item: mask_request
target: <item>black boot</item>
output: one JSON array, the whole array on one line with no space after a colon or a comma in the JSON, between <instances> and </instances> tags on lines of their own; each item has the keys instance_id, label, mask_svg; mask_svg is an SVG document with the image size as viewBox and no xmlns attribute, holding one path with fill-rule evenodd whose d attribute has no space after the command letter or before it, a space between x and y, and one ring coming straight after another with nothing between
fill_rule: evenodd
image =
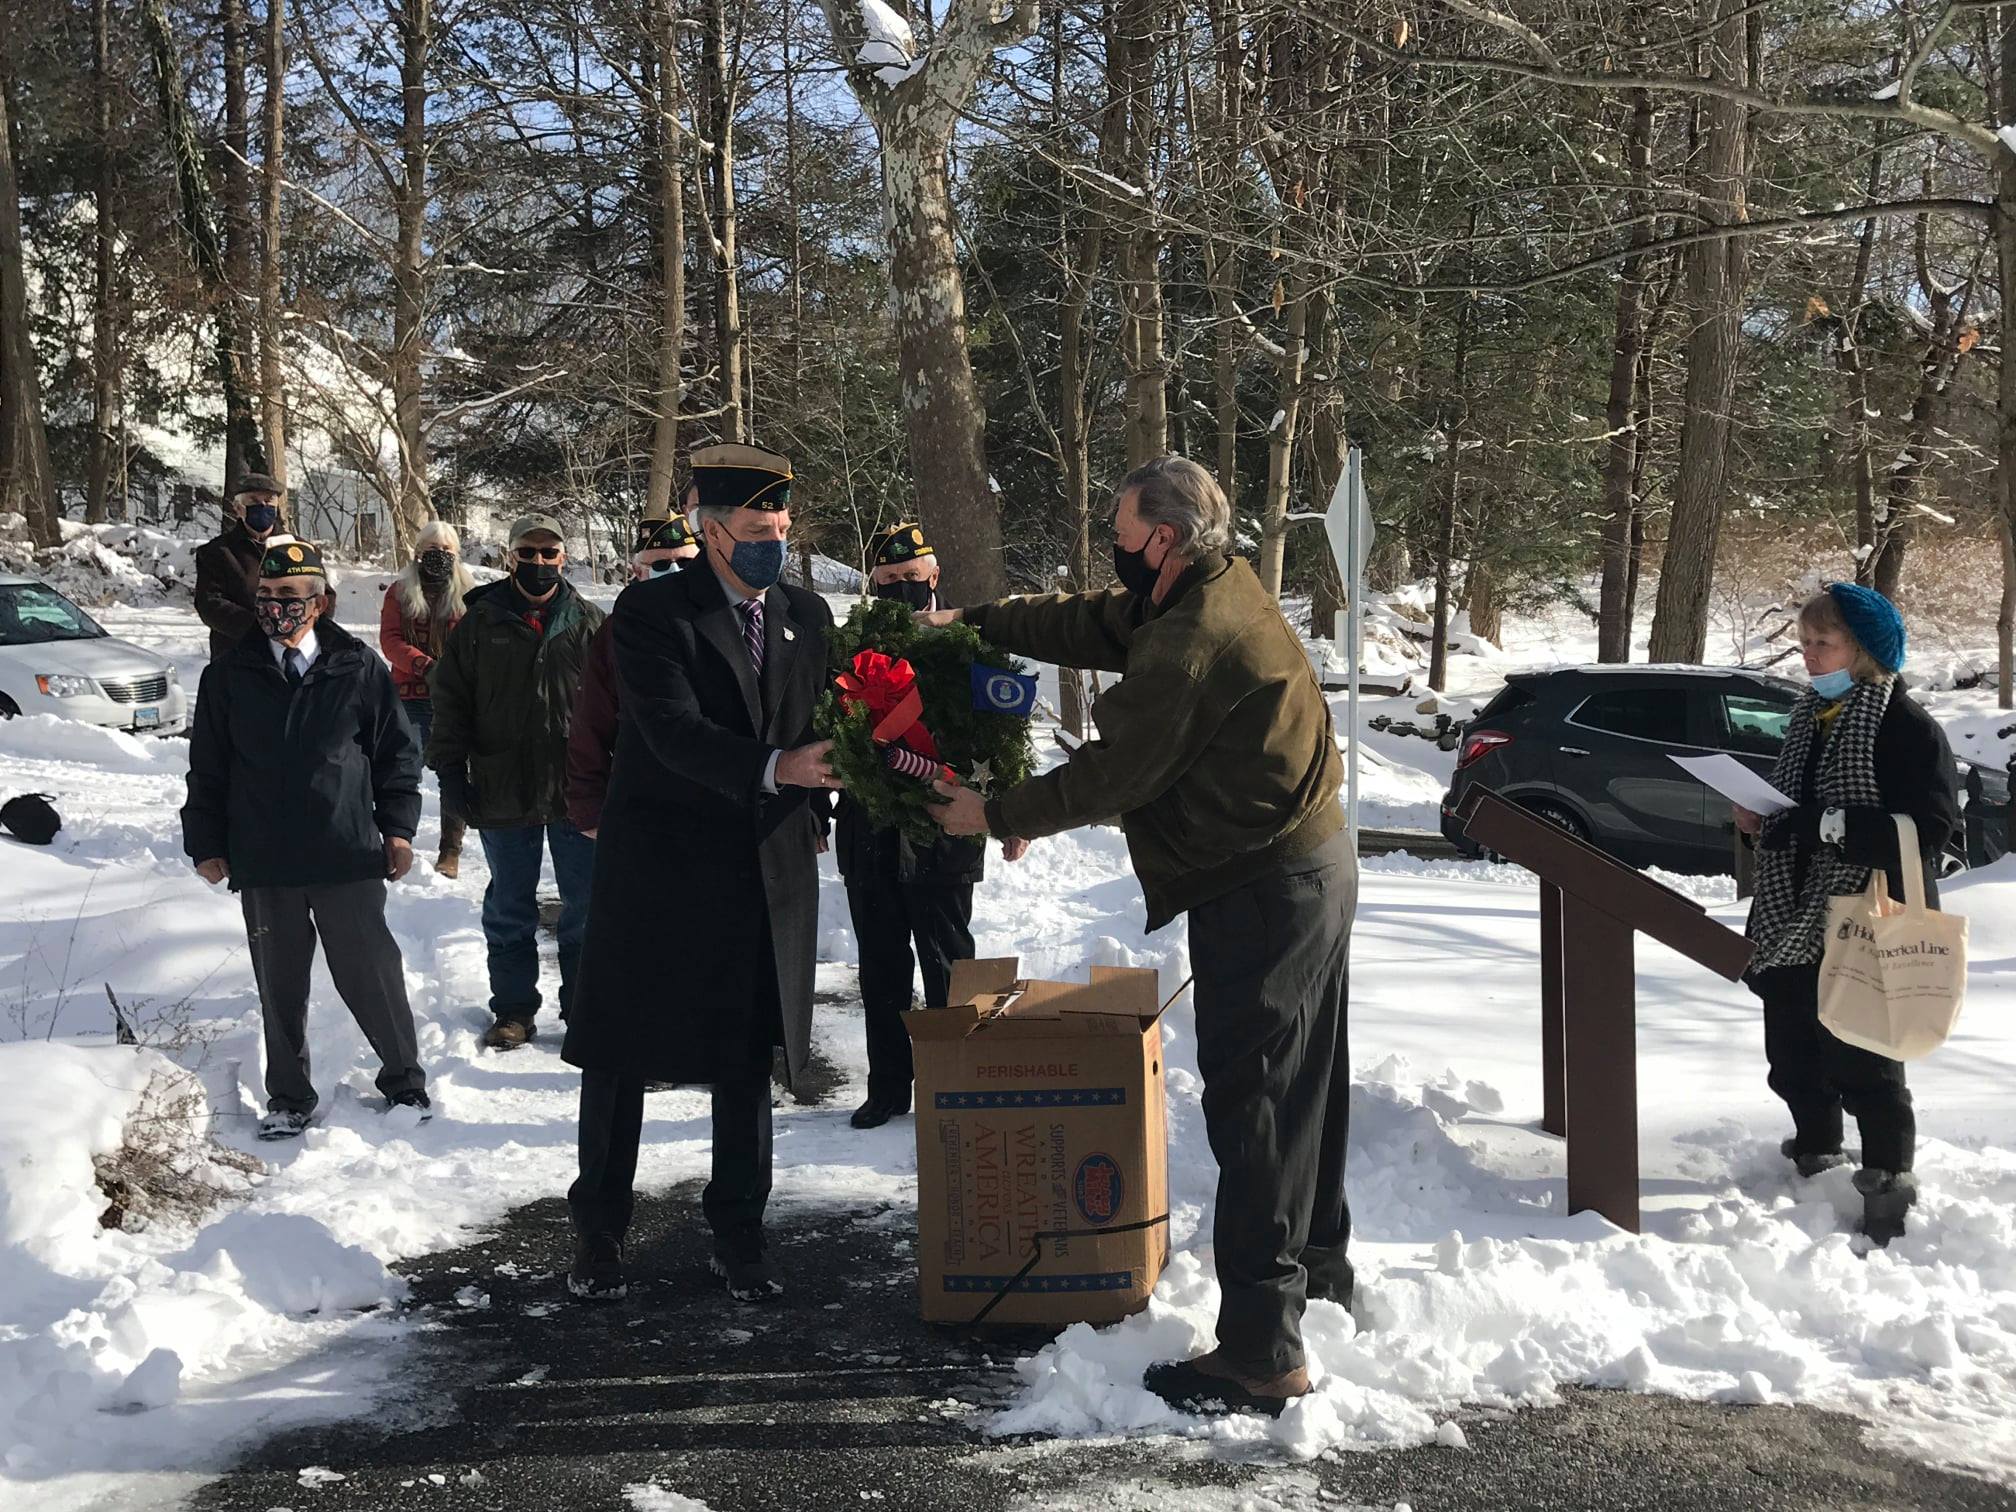
<instances>
[{"instance_id":1,"label":"black boot","mask_svg":"<svg viewBox=\"0 0 2016 1512\"><path fill-rule=\"evenodd\" d=\"M1780 1145L1781 1154L1793 1162L1799 1176L1803 1178L1813 1178L1825 1171L1848 1163L1850 1157L1841 1150L1816 1153L1800 1153L1797 1148L1797 1136L1785 1138Z\"/></svg>"},{"instance_id":2,"label":"black boot","mask_svg":"<svg viewBox=\"0 0 2016 1512\"><path fill-rule=\"evenodd\" d=\"M868 1129L882 1126L892 1119L909 1111L908 1098L898 1101L872 1094L851 1114L850 1123L854 1129Z\"/></svg>"},{"instance_id":3,"label":"black boot","mask_svg":"<svg viewBox=\"0 0 2016 1512\"><path fill-rule=\"evenodd\" d=\"M1910 1172L1893 1172L1875 1168L1864 1168L1857 1171L1853 1179L1856 1188L1864 1197L1864 1215L1857 1228L1881 1248L1905 1232L1905 1215L1917 1199L1919 1188L1914 1174Z\"/></svg>"},{"instance_id":4,"label":"black boot","mask_svg":"<svg viewBox=\"0 0 2016 1512\"><path fill-rule=\"evenodd\" d=\"M580 1300L605 1302L622 1300L627 1294L627 1283L624 1274L621 1243L612 1236L597 1235L579 1239L575 1260L566 1280L569 1293Z\"/></svg>"}]
</instances>

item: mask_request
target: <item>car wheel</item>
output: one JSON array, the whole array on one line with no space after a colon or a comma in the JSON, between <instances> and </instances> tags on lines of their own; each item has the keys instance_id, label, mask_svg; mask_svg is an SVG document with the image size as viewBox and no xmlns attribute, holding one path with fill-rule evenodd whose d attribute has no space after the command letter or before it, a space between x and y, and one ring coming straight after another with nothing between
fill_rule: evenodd
<instances>
[{"instance_id":1,"label":"car wheel","mask_svg":"<svg viewBox=\"0 0 2016 1512\"><path fill-rule=\"evenodd\" d=\"M20 710L17 704L6 694L0 692L0 720L11 719L19 715Z\"/></svg>"},{"instance_id":2,"label":"car wheel","mask_svg":"<svg viewBox=\"0 0 2016 1512\"><path fill-rule=\"evenodd\" d=\"M1545 800L1527 802L1522 805L1532 815L1569 833L1578 839L1586 842L1591 838L1588 828L1579 815L1564 805Z\"/></svg>"}]
</instances>

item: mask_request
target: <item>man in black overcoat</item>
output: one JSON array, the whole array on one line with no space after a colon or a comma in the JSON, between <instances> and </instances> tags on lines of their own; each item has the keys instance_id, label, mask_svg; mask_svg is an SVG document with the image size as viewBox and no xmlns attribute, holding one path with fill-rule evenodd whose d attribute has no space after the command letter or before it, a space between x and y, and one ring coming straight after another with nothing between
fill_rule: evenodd
<instances>
[{"instance_id":1,"label":"man in black overcoat","mask_svg":"<svg viewBox=\"0 0 2016 1512\"><path fill-rule=\"evenodd\" d=\"M568 1289L586 1299L624 1296L622 1248L631 1215L646 1082L710 1084L713 1092L712 1174L702 1204L714 1238L713 1268L737 1300L762 1301L783 1291L765 1255L763 1218L771 1183L770 1079L773 1047L783 1045L794 1083L808 1063L818 905L816 864L835 781L811 721L825 678L829 608L816 594L779 583L790 525L788 461L752 447L725 444L694 451L692 465L704 559L690 570L630 585L611 616L621 711L614 765L599 832L587 938L562 1055L583 1070L579 1177L568 1194L578 1244Z\"/></svg>"}]
</instances>

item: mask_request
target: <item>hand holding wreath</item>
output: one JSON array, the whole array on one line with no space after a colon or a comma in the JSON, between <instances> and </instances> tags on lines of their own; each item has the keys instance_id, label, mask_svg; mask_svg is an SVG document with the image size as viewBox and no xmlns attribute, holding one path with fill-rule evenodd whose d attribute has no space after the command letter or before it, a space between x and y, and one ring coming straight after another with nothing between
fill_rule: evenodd
<instances>
[{"instance_id":1,"label":"hand holding wreath","mask_svg":"<svg viewBox=\"0 0 2016 1512\"><path fill-rule=\"evenodd\" d=\"M979 695L983 686L1026 684L1021 666L990 646L952 610L916 615L897 601L863 600L828 635L831 681L814 720L819 734L833 741L829 768L873 827L898 827L915 845L930 846L944 838L933 812L940 801L932 783L957 784L977 804L998 789L1026 780L1034 765L1026 708L1009 712Z\"/></svg>"}]
</instances>

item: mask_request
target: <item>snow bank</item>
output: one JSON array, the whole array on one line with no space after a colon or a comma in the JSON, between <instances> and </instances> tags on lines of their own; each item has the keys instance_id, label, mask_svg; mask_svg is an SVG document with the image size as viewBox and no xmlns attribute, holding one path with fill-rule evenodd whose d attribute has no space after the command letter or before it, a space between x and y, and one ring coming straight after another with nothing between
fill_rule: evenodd
<instances>
[{"instance_id":1,"label":"snow bank","mask_svg":"<svg viewBox=\"0 0 2016 1512\"><path fill-rule=\"evenodd\" d=\"M20 716L0 723L0 755L11 761L42 761L75 763L108 772L158 774L170 769L173 759L168 746L159 740L141 740L126 732L46 715Z\"/></svg>"},{"instance_id":2,"label":"snow bank","mask_svg":"<svg viewBox=\"0 0 2016 1512\"><path fill-rule=\"evenodd\" d=\"M0 1202L0 1293L9 1299L10 1329L0 1337L0 1464L10 1473L34 1474L76 1460L99 1432L91 1409L155 1410L179 1400L185 1376L242 1366L291 1330L289 1315L374 1306L397 1295L398 1287L377 1257L337 1240L313 1218L238 1209L195 1231L166 1222L130 1232L103 1223L111 1197L99 1183L99 1163L136 1148L174 1155L199 1151L210 1123L198 1085L160 1051L115 1044L28 1040L0 1045Z\"/></svg>"},{"instance_id":3,"label":"snow bank","mask_svg":"<svg viewBox=\"0 0 2016 1512\"><path fill-rule=\"evenodd\" d=\"M105 1199L97 1188L92 1158L118 1148L126 1125L153 1080L173 1069L164 1057L150 1051L107 1045L86 1047L60 1042L25 1041L0 1045L0 1085L7 1093L0 1101L0 1270L13 1252L49 1266L72 1268L93 1250ZM13 1295L15 1289L0 1279L0 1295Z\"/></svg>"},{"instance_id":4,"label":"snow bank","mask_svg":"<svg viewBox=\"0 0 2016 1512\"><path fill-rule=\"evenodd\" d=\"M1809 1184L1789 1181L1756 1138L1732 1134L1724 1151L1745 1180L1656 1234L1624 1235L1593 1214L1562 1216L1555 1184L1519 1181L1483 1165L1452 1131L1486 1088L1445 1089L1410 1078L1403 1063L1389 1061L1359 1075L1353 1094L1352 1194L1359 1273L1356 1316L1331 1303L1312 1303L1305 1327L1316 1391L1273 1424L1254 1419L1199 1420L1172 1411L1140 1385L1149 1364L1212 1347L1218 1295L1206 1245L1179 1252L1147 1312L1103 1332L1080 1326L1017 1367L1025 1389L992 1430L1069 1436L1174 1431L1233 1448L1263 1442L1301 1459L1339 1448L1426 1443L1458 1407L1543 1405L1570 1383L1655 1391L1713 1400L1803 1402L1876 1416L1890 1438L2007 1475L2016 1433L2016 1154L1967 1155L1935 1144L1921 1165L1930 1195L1913 1231L1889 1251L1864 1254L1845 1227L1860 1205L1845 1168Z\"/></svg>"}]
</instances>

